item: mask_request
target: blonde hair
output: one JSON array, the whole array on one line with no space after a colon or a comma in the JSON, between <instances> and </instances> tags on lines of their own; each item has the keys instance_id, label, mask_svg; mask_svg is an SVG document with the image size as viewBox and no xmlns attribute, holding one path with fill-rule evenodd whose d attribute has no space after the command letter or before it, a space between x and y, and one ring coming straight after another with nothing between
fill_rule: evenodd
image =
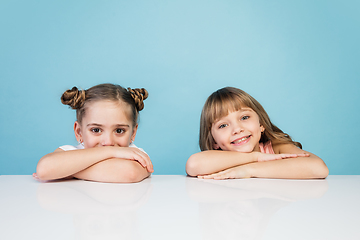
<instances>
[{"instance_id":1,"label":"blonde hair","mask_svg":"<svg viewBox=\"0 0 360 240\"><path fill-rule=\"evenodd\" d=\"M295 145L300 148L302 148L301 144L292 140L290 136L282 131L271 122L268 115L260 103L247 93L239 89L231 87L226 87L216 91L210 95L206 101L202 110L200 121L200 125L199 144L201 151L210 150L215 150L214 147L215 141L211 133L212 124L221 118L228 115L230 112L239 110L243 107L251 108L259 117L260 124L266 129L261 136L260 142L274 141L275 140L279 143L290 143Z\"/></svg>"},{"instance_id":2,"label":"blonde hair","mask_svg":"<svg viewBox=\"0 0 360 240\"><path fill-rule=\"evenodd\" d=\"M115 84L100 84L90 88L86 90L80 90L76 87L65 91L61 97L61 102L65 105L69 105L71 108L76 110L77 120L80 124L86 112L86 106L91 102L95 101L104 100L121 101L127 103L131 108L131 116L127 116L133 121L133 126L137 125L138 114L144 107L143 101L148 97L148 93L146 89L143 88L139 89L138 88L134 89L129 88L127 89Z\"/></svg>"}]
</instances>

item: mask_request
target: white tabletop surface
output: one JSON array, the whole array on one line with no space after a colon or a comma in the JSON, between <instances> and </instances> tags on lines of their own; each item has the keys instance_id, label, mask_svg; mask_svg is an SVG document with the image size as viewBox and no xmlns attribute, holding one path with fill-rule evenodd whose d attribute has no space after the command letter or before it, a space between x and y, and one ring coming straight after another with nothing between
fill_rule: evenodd
<instances>
[{"instance_id":1,"label":"white tabletop surface","mask_svg":"<svg viewBox=\"0 0 360 240\"><path fill-rule=\"evenodd\" d=\"M1 175L0 180L0 240L15 239L137 239L217 239L264 239L289 240L304 239L308 240L331 239L360 239L360 176L330 176L325 180L283 180L261 179L223 180L202 180L179 175L155 175L139 183L131 184L116 184L100 183L77 180L71 180L42 183L29 176Z\"/></svg>"}]
</instances>

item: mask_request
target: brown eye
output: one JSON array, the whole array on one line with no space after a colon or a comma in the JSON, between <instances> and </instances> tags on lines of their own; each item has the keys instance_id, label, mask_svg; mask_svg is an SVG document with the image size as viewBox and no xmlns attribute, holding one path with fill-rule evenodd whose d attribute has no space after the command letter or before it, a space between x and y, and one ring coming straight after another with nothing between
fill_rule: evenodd
<instances>
[{"instance_id":1,"label":"brown eye","mask_svg":"<svg viewBox=\"0 0 360 240\"><path fill-rule=\"evenodd\" d=\"M98 133L102 131L98 128L94 128L90 130L94 133Z\"/></svg>"},{"instance_id":2,"label":"brown eye","mask_svg":"<svg viewBox=\"0 0 360 240\"><path fill-rule=\"evenodd\" d=\"M116 129L116 133L119 134L121 134L125 132L125 130L123 129Z\"/></svg>"}]
</instances>

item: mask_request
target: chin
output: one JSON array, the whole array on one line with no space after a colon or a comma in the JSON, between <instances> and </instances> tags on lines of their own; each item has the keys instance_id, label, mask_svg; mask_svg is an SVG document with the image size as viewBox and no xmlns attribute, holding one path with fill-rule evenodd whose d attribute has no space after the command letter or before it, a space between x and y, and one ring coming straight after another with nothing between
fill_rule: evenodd
<instances>
[{"instance_id":1,"label":"chin","mask_svg":"<svg viewBox=\"0 0 360 240\"><path fill-rule=\"evenodd\" d=\"M250 153L254 151L253 149L245 149L247 148L241 149L236 148L230 151L233 151L245 153Z\"/></svg>"}]
</instances>

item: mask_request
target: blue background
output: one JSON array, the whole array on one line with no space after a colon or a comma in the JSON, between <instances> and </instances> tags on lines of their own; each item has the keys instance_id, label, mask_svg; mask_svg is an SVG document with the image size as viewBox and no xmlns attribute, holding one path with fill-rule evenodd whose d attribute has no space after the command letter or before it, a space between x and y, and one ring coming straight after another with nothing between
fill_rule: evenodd
<instances>
[{"instance_id":1,"label":"blue background","mask_svg":"<svg viewBox=\"0 0 360 240\"><path fill-rule=\"evenodd\" d=\"M240 0L226 1L176 1L21 1L0 1L0 77L1 151L0 174L30 174L34 172L38 161L42 156L65 144L77 144L73 133L74 111L61 104L60 97L65 90L74 86L86 89L96 84L107 82L117 83L125 87L145 87L150 94L140 115L140 124L135 144L147 151L155 166L155 174L185 174L185 164L188 157L198 151L198 136L200 112L207 97L218 88L232 86L240 88L251 94L264 106L274 123L302 144L304 149L312 152L323 158L330 170L330 174L360 174L360 165L357 148L359 135L360 45L360 1L332 1L287 1L283 0L267 1Z\"/></svg>"}]
</instances>

